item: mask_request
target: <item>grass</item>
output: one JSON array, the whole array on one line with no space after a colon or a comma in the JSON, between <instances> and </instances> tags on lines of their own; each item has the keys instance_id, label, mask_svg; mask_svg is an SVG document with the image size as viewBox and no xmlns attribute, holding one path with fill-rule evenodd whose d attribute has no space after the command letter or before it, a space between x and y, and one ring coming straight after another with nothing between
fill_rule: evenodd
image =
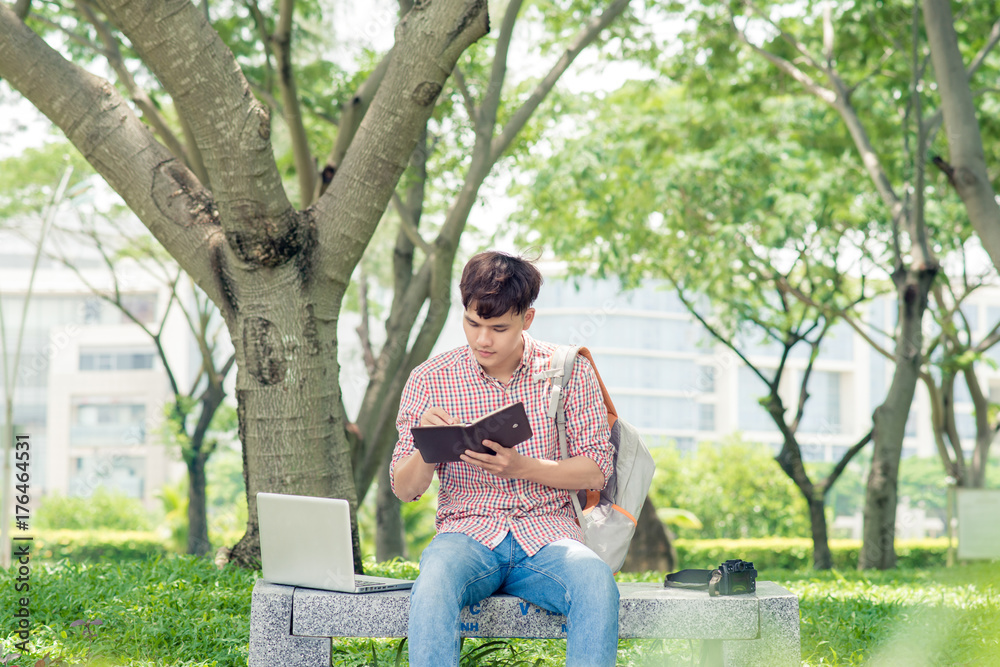
<instances>
[{"instance_id":1,"label":"grass","mask_svg":"<svg viewBox=\"0 0 1000 667\"><path fill-rule=\"evenodd\" d=\"M222 667L246 665L251 590L258 573L229 568L219 572L208 560L172 555L140 561L88 564L32 562L30 585L32 661L16 661L23 666L48 657L48 664L138 667ZM761 572L760 579L777 581L800 596L803 665L955 665L1000 666L1000 579L993 564L976 564L957 567L879 572L825 572L773 570ZM463 643L463 665L554 666L564 664L564 640L469 640ZM699 650L697 641L621 641L618 664L636 667L695 663ZM334 664L348 666L406 664L406 645L398 640L356 640L334 641ZM4 571L0 576L3 603L0 607L0 626L5 637L0 644L0 665L7 653L14 652L16 611L13 574ZM385 563L369 568L375 574L412 577L417 572L413 563ZM661 581L662 572L621 576L625 579Z\"/></svg>"},{"instance_id":2,"label":"grass","mask_svg":"<svg viewBox=\"0 0 1000 667\"><path fill-rule=\"evenodd\" d=\"M789 577L788 573L765 572L763 577L777 579L784 575L784 584L800 598L803 663L811 665L895 665L920 666L955 665L1000 665L1000 579L996 564L979 563L950 569L906 570L860 573L811 573Z\"/></svg>"},{"instance_id":3,"label":"grass","mask_svg":"<svg viewBox=\"0 0 1000 667\"><path fill-rule=\"evenodd\" d=\"M30 585L30 608L32 624L33 661L47 657L55 664L118 665L133 667L174 666L178 667L246 665L248 648L248 627L251 591L257 573L235 569L217 570L206 560L183 556L165 556L142 561L77 565L63 560L56 564L32 563ZM14 611L11 575L4 572L0 584L5 593L0 611L0 628L14 628ZM0 648L0 654L15 652L16 637L8 636Z\"/></svg>"}]
</instances>

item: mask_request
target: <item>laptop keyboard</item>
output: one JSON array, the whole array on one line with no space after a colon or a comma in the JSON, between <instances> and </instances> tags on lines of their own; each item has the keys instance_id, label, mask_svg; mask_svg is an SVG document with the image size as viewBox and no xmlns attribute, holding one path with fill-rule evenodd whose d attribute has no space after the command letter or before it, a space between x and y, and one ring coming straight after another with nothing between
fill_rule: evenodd
<instances>
[{"instance_id":1,"label":"laptop keyboard","mask_svg":"<svg viewBox=\"0 0 1000 667\"><path fill-rule=\"evenodd\" d=\"M355 583L357 590L364 591L371 591L384 590L390 588L385 581L381 579L364 575L355 575Z\"/></svg>"}]
</instances>

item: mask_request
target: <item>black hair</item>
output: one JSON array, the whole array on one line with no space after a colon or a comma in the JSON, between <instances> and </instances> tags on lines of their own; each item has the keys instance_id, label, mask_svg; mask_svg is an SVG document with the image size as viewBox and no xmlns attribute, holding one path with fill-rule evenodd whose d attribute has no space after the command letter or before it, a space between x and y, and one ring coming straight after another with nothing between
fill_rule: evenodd
<instances>
[{"instance_id":1,"label":"black hair","mask_svg":"<svg viewBox=\"0 0 1000 667\"><path fill-rule=\"evenodd\" d=\"M524 313L537 298L542 282L542 275L533 263L521 257L497 251L486 251L473 256L466 265L463 271L460 283L462 305L467 309L473 301L476 305L476 312L481 318L488 319L501 316L512 310L518 315Z\"/></svg>"}]
</instances>

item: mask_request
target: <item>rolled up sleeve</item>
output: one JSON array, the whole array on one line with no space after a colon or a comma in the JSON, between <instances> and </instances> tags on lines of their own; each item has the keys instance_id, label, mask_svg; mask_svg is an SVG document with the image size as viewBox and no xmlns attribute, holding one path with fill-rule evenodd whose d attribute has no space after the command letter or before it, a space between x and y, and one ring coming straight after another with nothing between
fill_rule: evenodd
<instances>
[{"instance_id":1,"label":"rolled up sleeve","mask_svg":"<svg viewBox=\"0 0 1000 667\"><path fill-rule=\"evenodd\" d=\"M597 377L589 361L582 356L577 358L570 380L566 386L565 407L570 456L585 456L595 461L603 474L606 484L613 471L614 451L610 441L610 428L608 422L608 414Z\"/></svg>"},{"instance_id":2,"label":"rolled up sleeve","mask_svg":"<svg viewBox=\"0 0 1000 667\"><path fill-rule=\"evenodd\" d=\"M430 406L429 394L423 387L420 379L411 376L404 387L401 397L400 406L396 422L396 426L398 433L398 440L395 446L391 461L389 474L391 487L395 492L395 468L399 461L412 454L415 450L411 428L419 425L421 416Z\"/></svg>"}]
</instances>

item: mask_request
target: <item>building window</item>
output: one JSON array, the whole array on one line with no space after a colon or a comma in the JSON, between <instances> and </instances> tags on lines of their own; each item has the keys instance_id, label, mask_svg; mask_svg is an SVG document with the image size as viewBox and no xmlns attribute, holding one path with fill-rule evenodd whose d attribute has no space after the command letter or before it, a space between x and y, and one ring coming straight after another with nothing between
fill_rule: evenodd
<instances>
[{"instance_id":1,"label":"building window","mask_svg":"<svg viewBox=\"0 0 1000 667\"><path fill-rule=\"evenodd\" d=\"M148 370L153 368L155 353L150 350L108 350L89 348L83 348L80 353L79 362L79 371L113 371L136 370Z\"/></svg>"},{"instance_id":2,"label":"building window","mask_svg":"<svg viewBox=\"0 0 1000 667\"><path fill-rule=\"evenodd\" d=\"M119 456L107 456L103 455L91 457L77 457L75 469L69 480L69 496L90 497L98 487L119 491L130 497L142 498L144 494L145 459L141 457Z\"/></svg>"},{"instance_id":3,"label":"building window","mask_svg":"<svg viewBox=\"0 0 1000 667\"><path fill-rule=\"evenodd\" d=\"M810 375L809 388L810 397L805 405L805 409L802 421L800 425L800 431L806 433L842 433L840 392L841 374L836 372L815 371Z\"/></svg>"},{"instance_id":4,"label":"building window","mask_svg":"<svg viewBox=\"0 0 1000 667\"><path fill-rule=\"evenodd\" d=\"M769 388L751 368L741 365L738 369L738 393L737 404L738 426L741 431L768 431L775 430L776 426L769 413L759 400L769 395ZM765 373L770 372L769 368L764 370Z\"/></svg>"},{"instance_id":5,"label":"building window","mask_svg":"<svg viewBox=\"0 0 1000 667\"><path fill-rule=\"evenodd\" d=\"M73 416L70 431L70 444L74 446L126 446L145 442L145 426L146 406L142 404L114 403L80 403L74 407Z\"/></svg>"},{"instance_id":6,"label":"building window","mask_svg":"<svg viewBox=\"0 0 1000 667\"><path fill-rule=\"evenodd\" d=\"M125 294L121 296L121 306L140 322L144 324L152 323L155 315L156 303L156 295L152 293L144 293L140 294ZM122 312L122 323L127 323L132 321Z\"/></svg>"},{"instance_id":7,"label":"building window","mask_svg":"<svg viewBox=\"0 0 1000 667\"><path fill-rule=\"evenodd\" d=\"M86 299L83 306L83 320L85 324L99 324L101 317L101 309L102 305L100 299L94 297Z\"/></svg>"},{"instance_id":8,"label":"building window","mask_svg":"<svg viewBox=\"0 0 1000 667\"><path fill-rule=\"evenodd\" d=\"M714 366L699 366L698 371L698 390L705 393L715 393L715 380L716 370Z\"/></svg>"},{"instance_id":9,"label":"building window","mask_svg":"<svg viewBox=\"0 0 1000 667\"><path fill-rule=\"evenodd\" d=\"M826 447L824 445L816 444L805 444L800 446L803 461L808 462L821 462L825 460Z\"/></svg>"},{"instance_id":10,"label":"building window","mask_svg":"<svg viewBox=\"0 0 1000 667\"><path fill-rule=\"evenodd\" d=\"M699 430L710 432L715 430L715 405L711 403L701 403L699 406Z\"/></svg>"}]
</instances>

